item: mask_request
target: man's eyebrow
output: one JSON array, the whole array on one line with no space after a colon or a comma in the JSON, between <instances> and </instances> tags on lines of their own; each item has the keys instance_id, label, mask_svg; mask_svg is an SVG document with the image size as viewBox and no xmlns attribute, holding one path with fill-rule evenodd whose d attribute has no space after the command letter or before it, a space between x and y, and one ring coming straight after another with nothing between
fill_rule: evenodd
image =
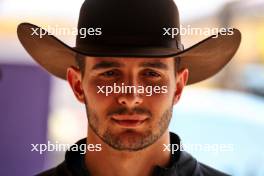
<instances>
[{"instance_id":1,"label":"man's eyebrow","mask_svg":"<svg viewBox=\"0 0 264 176\"><path fill-rule=\"evenodd\" d=\"M115 67L120 67L124 66L124 64L116 62L110 61L102 61L98 63L93 66L92 69L93 70L103 69Z\"/></svg>"},{"instance_id":2,"label":"man's eyebrow","mask_svg":"<svg viewBox=\"0 0 264 176\"><path fill-rule=\"evenodd\" d=\"M156 62L144 62L140 64L140 67L151 67L161 69L168 70L168 65L159 61L154 61Z\"/></svg>"}]
</instances>

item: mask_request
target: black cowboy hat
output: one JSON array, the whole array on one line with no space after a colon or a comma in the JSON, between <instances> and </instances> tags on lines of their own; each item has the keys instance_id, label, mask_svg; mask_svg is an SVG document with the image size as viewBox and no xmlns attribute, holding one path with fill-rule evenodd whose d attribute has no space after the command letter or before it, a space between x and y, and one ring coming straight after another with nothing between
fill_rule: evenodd
<instances>
[{"instance_id":1,"label":"black cowboy hat","mask_svg":"<svg viewBox=\"0 0 264 176\"><path fill-rule=\"evenodd\" d=\"M177 57L181 58L181 68L189 68L189 79L187 84L195 83L203 80L215 74L225 66L233 56L238 49L241 39L241 35L238 29L232 29L232 34L223 34L213 35L203 40L187 49L184 49L181 43L181 36L179 32L172 36L172 31L180 28L178 8L172 0L85 0L81 8L78 25L78 30L85 29L100 29L100 35L88 35L84 37L78 34L76 38L76 47L70 47L38 26L28 23L21 23L17 29L18 38L29 54L43 67L52 74L66 80L66 69L70 66L76 66L75 58L77 54L82 54L87 56L110 57L129 57L156 58ZM42 31L43 36L33 34L33 31Z\"/></svg>"}]
</instances>

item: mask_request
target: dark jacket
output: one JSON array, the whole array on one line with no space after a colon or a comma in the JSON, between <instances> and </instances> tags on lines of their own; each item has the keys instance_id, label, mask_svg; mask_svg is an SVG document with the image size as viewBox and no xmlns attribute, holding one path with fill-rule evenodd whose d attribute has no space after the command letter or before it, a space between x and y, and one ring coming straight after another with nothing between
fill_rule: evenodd
<instances>
[{"instance_id":1,"label":"dark jacket","mask_svg":"<svg viewBox=\"0 0 264 176\"><path fill-rule=\"evenodd\" d=\"M184 151L179 150L171 155L171 165L167 168L163 168L159 166L156 166L153 172L153 176L227 176L227 175L208 166L199 162L188 153ZM84 164L84 155L79 152L75 151L70 151L70 150L66 152L64 161L56 167L36 175L39 176L89 176L89 172L86 168ZM170 133L171 144L180 144L179 136L173 133ZM86 139L83 139L77 142L78 145L82 144L86 144Z\"/></svg>"}]
</instances>

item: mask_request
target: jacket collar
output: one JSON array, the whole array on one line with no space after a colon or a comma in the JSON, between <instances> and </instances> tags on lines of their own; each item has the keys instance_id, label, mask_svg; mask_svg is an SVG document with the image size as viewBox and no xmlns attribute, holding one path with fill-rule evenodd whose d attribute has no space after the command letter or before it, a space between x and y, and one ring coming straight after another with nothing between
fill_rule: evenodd
<instances>
[{"instance_id":1,"label":"jacket collar","mask_svg":"<svg viewBox=\"0 0 264 176\"><path fill-rule=\"evenodd\" d=\"M195 171L197 164L197 160L192 157L191 155L184 151L180 150L177 151L171 154L171 162L169 166L170 167L164 167L156 166L154 169L153 175L156 176L169 176L188 175L193 175L191 174ZM85 176L89 176L89 172L86 168L84 162L84 154L82 154L78 151L77 151L70 150L66 152L65 159L66 164L69 168L74 174L75 175ZM171 144L176 144L180 147L180 139L178 135L171 132L170 133L170 138ZM86 138L80 140L76 143L78 146L86 144Z\"/></svg>"}]
</instances>

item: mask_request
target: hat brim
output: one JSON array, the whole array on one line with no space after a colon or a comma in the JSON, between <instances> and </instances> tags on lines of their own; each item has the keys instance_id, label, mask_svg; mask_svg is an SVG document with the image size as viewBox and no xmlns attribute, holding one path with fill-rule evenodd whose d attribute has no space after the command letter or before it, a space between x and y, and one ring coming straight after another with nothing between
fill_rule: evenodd
<instances>
[{"instance_id":1,"label":"hat brim","mask_svg":"<svg viewBox=\"0 0 264 176\"><path fill-rule=\"evenodd\" d=\"M18 26L17 31L18 37L23 46L36 62L37 62L45 69L52 74L62 79L66 79L66 71L69 66L76 66L75 57L77 53L89 56L98 56L102 57L106 56L111 57L137 57L156 58L179 57L181 58L180 68L188 68L189 72L189 77L187 85L202 81L212 76L218 72L232 59L240 44L241 38L241 34L239 30L233 28L233 35L222 35L219 33L217 37L213 35L197 43L189 48L182 51L172 48L141 48L143 49L135 48L98 48L82 51L77 48L68 46L54 36L47 33L41 36L37 35L32 35L34 29L39 29L44 30L37 26L29 23L22 23Z\"/></svg>"}]
</instances>

